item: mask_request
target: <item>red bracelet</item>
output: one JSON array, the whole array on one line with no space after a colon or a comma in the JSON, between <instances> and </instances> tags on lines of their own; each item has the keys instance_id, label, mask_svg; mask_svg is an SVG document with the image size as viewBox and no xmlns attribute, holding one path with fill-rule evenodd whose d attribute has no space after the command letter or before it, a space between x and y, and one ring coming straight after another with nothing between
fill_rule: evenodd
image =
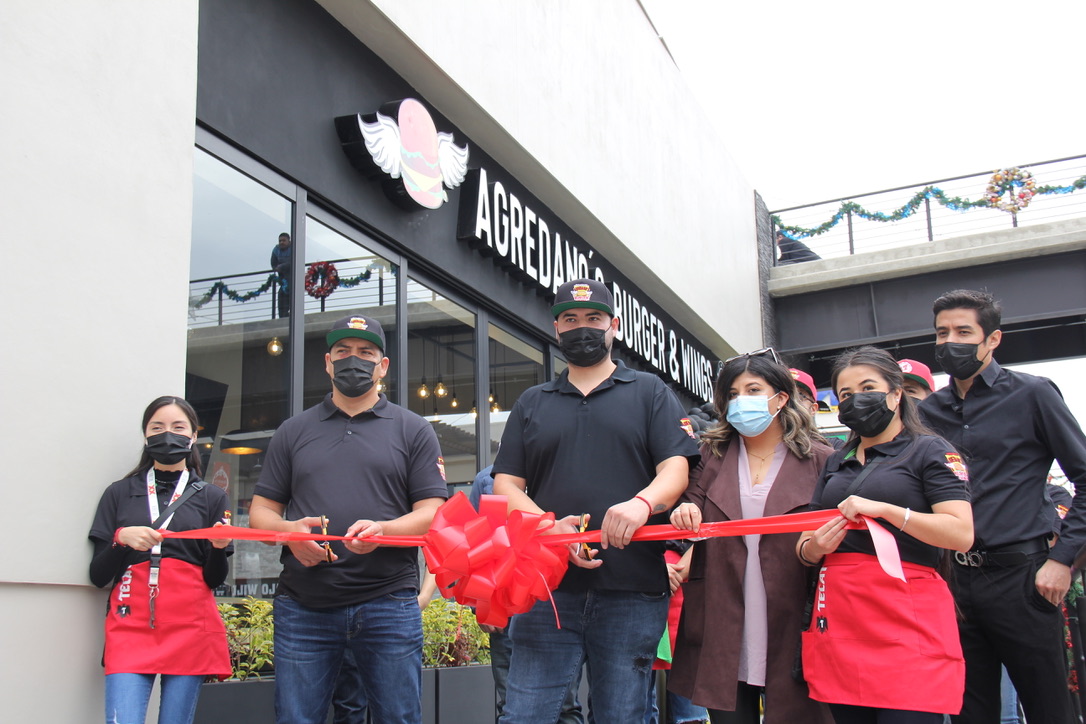
<instances>
[{"instance_id":1,"label":"red bracelet","mask_svg":"<svg viewBox=\"0 0 1086 724\"><path fill-rule=\"evenodd\" d=\"M124 544L120 542L119 538L119 534L123 527L118 527L115 531L112 542L113 547L120 546L124 547Z\"/></svg>"},{"instance_id":2,"label":"red bracelet","mask_svg":"<svg viewBox=\"0 0 1086 724\"><path fill-rule=\"evenodd\" d=\"M652 504L642 496L638 495L633 498L643 502L647 505L649 509L649 513L650 517L654 514L654 509Z\"/></svg>"}]
</instances>

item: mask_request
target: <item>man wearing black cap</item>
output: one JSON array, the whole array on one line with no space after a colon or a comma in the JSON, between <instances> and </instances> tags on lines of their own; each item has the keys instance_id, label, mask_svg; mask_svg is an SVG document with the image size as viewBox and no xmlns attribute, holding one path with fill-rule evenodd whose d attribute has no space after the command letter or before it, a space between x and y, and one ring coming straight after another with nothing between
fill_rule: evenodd
<instances>
[{"instance_id":1,"label":"man wearing black cap","mask_svg":"<svg viewBox=\"0 0 1086 724\"><path fill-rule=\"evenodd\" d=\"M326 371L334 387L321 403L284 422L272 437L250 510L251 526L285 532L313 532L327 515L328 534L354 536L356 540L323 546L311 541L285 543L281 556L283 566L275 601L276 709L279 724L324 724L344 652L350 649L359 668L371 713L379 722L420 723L422 631L418 605L417 550L409 547L379 547L364 540L371 535L418 535L427 531L434 514L447 495L440 449L433 428L421 417L389 402L374 386L388 371L383 330L376 320L359 314L340 319L327 335Z\"/></svg>"},{"instance_id":2,"label":"man wearing black cap","mask_svg":"<svg viewBox=\"0 0 1086 724\"><path fill-rule=\"evenodd\" d=\"M582 546L571 546L569 569L553 596L562 627L557 627L549 600L511 619L512 656L503 723L556 721L568 687L587 660L592 711L597 722L639 722L645 719L646 697L656 650L666 623L669 583L661 542L631 542L631 535L652 517L669 509L686 488L689 470L699 459L696 441L677 399L657 376L634 371L611 359L610 350L619 325L610 291L601 282L583 279L567 282L558 289L552 310L560 348L569 365L558 379L529 389L519 398L510 413L494 467L495 493L508 496L510 510L552 511L559 522L550 532L573 533L583 513L591 527L600 526L602 550L587 553Z\"/></svg>"}]
</instances>

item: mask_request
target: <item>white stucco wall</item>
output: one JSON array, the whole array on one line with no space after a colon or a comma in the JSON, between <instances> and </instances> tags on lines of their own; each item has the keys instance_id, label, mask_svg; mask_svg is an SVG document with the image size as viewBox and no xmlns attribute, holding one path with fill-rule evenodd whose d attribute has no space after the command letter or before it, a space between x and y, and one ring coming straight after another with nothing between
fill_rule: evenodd
<instances>
[{"instance_id":1,"label":"white stucco wall","mask_svg":"<svg viewBox=\"0 0 1086 724\"><path fill-rule=\"evenodd\" d=\"M191 161L195 111L197 27L197 0L151 3L134 0L12 0L5 3L0 62L5 71L0 168L3 175L4 269L0 298L4 310L3 373L0 377L0 457L6 466L0 484L0 509L5 510L4 554L0 559L0 622L5 660L0 669L0 694L4 720L68 723L101 720L101 627L105 595L88 585L89 546L86 536L101 490L135 464L141 442L139 423L143 407L156 395L184 392L186 310L191 204Z\"/></svg>"},{"instance_id":2,"label":"white stucco wall","mask_svg":"<svg viewBox=\"0 0 1086 724\"><path fill-rule=\"evenodd\" d=\"M322 5L495 157L597 249L720 355L761 345L753 192L725 149L635 0L444 0L319 0ZM636 259L619 260L623 248Z\"/></svg>"}]
</instances>

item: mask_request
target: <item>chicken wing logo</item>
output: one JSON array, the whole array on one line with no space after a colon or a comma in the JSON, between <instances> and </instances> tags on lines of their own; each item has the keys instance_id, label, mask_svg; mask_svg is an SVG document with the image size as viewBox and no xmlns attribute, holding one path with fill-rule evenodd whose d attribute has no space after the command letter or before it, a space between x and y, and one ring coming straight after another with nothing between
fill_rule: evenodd
<instances>
[{"instance_id":1,"label":"chicken wing logo","mask_svg":"<svg viewBox=\"0 0 1086 724\"><path fill-rule=\"evenodd\" d=\"M691 438L696 440L697 438L695 433L690 419L685 417L680 419L680 426Z\"/></svg>"},{"instance_id":2,"label":"chicken wing logo","mask_svg":"<svg viewBox=\"0 0 1086 724\"><path fill-rule=\"evenodd\" d=\"M967 469L962 460L960 455L955 453L945 453L947 467L954 473L954 475L964 482L969 482Z\"/></svg>"},{"instance_id":3,"label":"chicken wing logo","mask_svg":"<svg viewBox=\"0 0 1086 724\"><path fill-rule=\"evenodd\" d=\"M352 317L347 324L349 328L354 329L367 330L368 324L363 317Z\"/></svg>"},{"instance_id":4,"label":"chicken wing logo","mask_svg":"<svg viewBox=\"0 0 1086 724\"><path fill-rule=\"evenodd\" d=\"M345 152L353 165L369 175L386 174L385 190L394 201L409 209L408 201L425 208L436 209L449 199L444 188L457 188L465 178L469 152L467 145L457 147L452 133L438 132L429 111L417 100L410 99L384 104L376 114L344 116L335 119L337 131Z\"/></svg>"}]
</instances>

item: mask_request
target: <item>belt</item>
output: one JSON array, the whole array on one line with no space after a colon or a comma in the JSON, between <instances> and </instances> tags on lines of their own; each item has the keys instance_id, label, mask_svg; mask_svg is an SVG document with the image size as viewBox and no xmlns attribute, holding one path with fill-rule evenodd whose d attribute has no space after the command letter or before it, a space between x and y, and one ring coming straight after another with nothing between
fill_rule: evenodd
<instances>
[{"instance_id":1,"label":"belt","mask_svg":"<svg viewBox=\"0 0 1086 724\"><path fill-rule=\"evenodd\" d=\"M954 552L954 559L957 564L967 567L982 567L986 566L1005 567L1021 565L1029 561L1031 556L1044 552L1048 552L1049 548L1046 538L1037 538L1032 540L1005 545L990 549L973 549L967 552Z\"/></svg>"}]
</instances>

